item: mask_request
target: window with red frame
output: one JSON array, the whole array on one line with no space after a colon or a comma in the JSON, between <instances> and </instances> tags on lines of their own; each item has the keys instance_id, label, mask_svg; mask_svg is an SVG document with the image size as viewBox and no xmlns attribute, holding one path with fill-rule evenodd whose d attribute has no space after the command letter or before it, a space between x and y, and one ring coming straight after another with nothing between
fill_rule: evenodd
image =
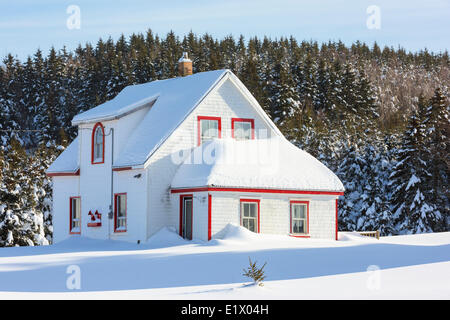
<instances>
[{"instance_id":1,"label":"window with red frame","mask_svg":"<svg viewBox=\"0 0 450 320\"><path fill-rule=\"evenodd\" d=\"M251 231L257 233L259 232L259 200L250 200L244 199L240 201L241 219L241 225Z\"/></svg>"},{"instance_id":2,"label":"window with red frame","mask_svg":"<svg viewBox=\"0 0 450 320\"><path fill-rule=\"evenodd\" d=\"M253 119L232 118L231 122L232 130L232 137L236 139L237 140L247 140L254 139L254 119Z\"/></svg>"},{"instance_id":3,"label":"window with red frame","mask_svg":"<svg viewBox=\"0 0 450 320\"><path fill-rule=\"evenodd\" d=\"M308 202L304 201L293 201L290 203L291 211L291 234L309 234L309 228L308 221L309 217L308 210L309 210L308 206Z\"/></svg>"},{"instance_id":4,"label":"window with red frame","mask_svg":"<svg viewBox=\"0 0 450 320\"><path fill-rule=\"evenodd\" d=\"M71 197L70 200L70 233L73 234L80 234L81 232L81 204L80 197Z\"/></svg>"},{"instance_id":5,"label":"window with red frame","mask_svg":"<svg viewBox=\"0 0 450 320\"><path fill-rule=\"evenodd\" d=\"M213 117L199 116L198 119L198 146L205 142L214 139L221 138L221 118L217 117Z\"/></svg>"},{"instance_id":6,"label":"window with red frame","mask_svg":"<svg viewBox=\"0 0 450 320\"><path fill-rule=\"evenodd\" d=\"M98 123L94 126L92 136L92 164L95 164L104 163L104 144L105 140L104 136L104 128L102 124Z\"/></svg>"},{"instance_id":7,"label":"window with red frame","mask_svg":"<svg viewBox=\"0 0 450 320\"><path fill-rule=\"evenodd\" d=\"M126 232L127 228L127 200L125 192L120 194L115 194L115 201L114 222L114 232Z\"/></svg>"}]
</instances>

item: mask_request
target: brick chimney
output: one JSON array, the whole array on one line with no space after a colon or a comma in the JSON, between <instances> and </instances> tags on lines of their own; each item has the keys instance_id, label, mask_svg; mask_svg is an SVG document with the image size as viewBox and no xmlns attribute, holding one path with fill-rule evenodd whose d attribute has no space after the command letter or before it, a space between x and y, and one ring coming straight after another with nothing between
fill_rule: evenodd
<instances>
[{"instance_id":1,"label":"brick chimney","mask_svg":"<svg viewBox=\"0 0 450 320\"><path fill-rule=\"evenodd\" d=\"M178 70L179 76L184 76L191 75L193 74L192 67L192 62L188 57L188 53L184 51L182 56L178 61Z\"/></svg>"}]
</instances>

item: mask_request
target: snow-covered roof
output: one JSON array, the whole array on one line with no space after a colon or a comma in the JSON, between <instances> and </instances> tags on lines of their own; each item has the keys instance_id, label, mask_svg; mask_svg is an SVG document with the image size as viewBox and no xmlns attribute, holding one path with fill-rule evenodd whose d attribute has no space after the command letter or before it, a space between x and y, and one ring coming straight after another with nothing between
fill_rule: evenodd
<instances>
[{"instance_id":1,"label":"snow-covered roof","mask_svg":"<svg viewBox=\"0 0 450 320\"><path fill-rule=\"evenodd\" d=\"M159 105L164 105L158 108L184 108L188 103L201 97L227 70L217 70L215 71L203 72L192 75L188 77L179 77L163 80L157 80L147 83L135 85L127 86L113 99L75 116L72 121L73 125L114 119L140 108L150 104L157 100ZM174 110L170 109L166 111L166 115L170 115ZM182 106L180 106L180 102L184 102Z\"/></svg>"},{"instance_id":2,"label":"snow-covered roof","mask_svg":"<svg viewBox=\"0 0 450 320\"><path fill-rule=\"evenodd\" d=\"M114 167L142 165L150 156L181 123L218 82L230 71L226 70L217 70L195 74L185 77L180 77L148 83L145 89L148 95L159 95L156 101L139 125L132 133L124 149L114 163Z\"/></svg>"},{"instance_id":3,"label":"snow-covered roof","mask_svg":"<svg viewBox=\"0 0 450 320\"><path fill-rule=\"evenodd\" d=\"M59 156L49 167L46 172L49 173L75 173L79 169L78 156L78 138L75 138L72 142Z\"/></svg>"},{"instance_id":4,"label":"snow-covered roof","mask_svg":"<svg viewBox=\"0 0 450 320\"><path fill-rule=\"evenodd\" d=\"M125 147L114 162L114 167L143 165L148 158L177 127L224 75L231 72L227 70L217 70L206 72L197 73L190 76L153 81L148 83L130 86L123 89L115 98L76 116L72 121L72 125L115 119L146 106L152 106L144 118L130 136Z\"/></svg>"},{"instance_id":5,"label":"snow-covered roof","mask_svg":"<svg viewBox=\"0 0 450 320\"><path fill-rule=\"evenodd\" d=\"M239 141L227 139L219 139L195 148L190 155L179 167L171 185L172 189L204 187L220 187L255 188L312 191L343 192L344 186L337 176L323 164L308 153L298 148L282 137L278 137L270 139Z\"/></svg>"}]
</instances>

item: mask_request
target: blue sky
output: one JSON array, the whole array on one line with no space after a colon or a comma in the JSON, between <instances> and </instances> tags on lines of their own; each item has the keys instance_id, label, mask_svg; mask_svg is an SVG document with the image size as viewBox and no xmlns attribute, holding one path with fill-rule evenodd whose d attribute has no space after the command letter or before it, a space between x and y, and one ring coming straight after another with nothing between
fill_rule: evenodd
<instances>
[{"instance_id":1,"label":"blue sky","mask_svg":"<svg viewBox=\"0 0 450 320\"><path fill-rule=\"evenodd\" d=\"M448 50L450 39L450 0L430 0L424 1L408 0L373 0L369 1L339 0L308 1L294 0L263 0L191 1L118 0L114 1L98 0L69 0L0 0L0 57L4 57L7 53L12 53L21 59L33 54L38 47L46 53L52 45L59 49L65 46L69 49L73 49L80 43L90 42L95 44L100 37L117 39L122 33L126 35L145 31L149 28L163 37L170 30L181 36L190 31L200 34L207 32L218 38L231 34L237 38L241 33L246 37L267 35L273 38L292 35L299 40L316 40L320 42L331 40L341 40L347 44L360 40L370 44L376 41L381 45L401 46L410 51L415 51L425 48L435 52ZM70 15L66 11L69 5L77 5L80 9L81 29L68 29L66 23ZM372 5L380 7L381 29L369 29L365 23L371 14L366 13L367 8Z\"/></svg>"}]
</instances>

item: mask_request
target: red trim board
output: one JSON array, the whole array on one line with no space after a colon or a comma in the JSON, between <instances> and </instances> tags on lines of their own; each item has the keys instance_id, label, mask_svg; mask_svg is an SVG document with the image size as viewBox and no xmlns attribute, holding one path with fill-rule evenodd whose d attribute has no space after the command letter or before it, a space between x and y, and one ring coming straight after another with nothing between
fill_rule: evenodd
<instances>
[{"instance_id":1,"label":"red trim board","mask_svg":"<svg viewBox=\"0 0 450 320\"><path fill-rule=\"evenodd\" d=\"M80 169L79 169L75 172L53 172L47 173L47 176L51 177L60 176L79 176L80 174Z\"/></svg>"},{"instance_id":2,"label":"red trim board","mask_svg":"<svg viewBox=\"0 0 450 320\"><path fill-rule=\"evenodd\" d=\"M171 189L171 193L197 192L209 192L213 191L222 192L240 192L257 193L294 194L304 194L325 195L336 195L334 196L344 195L344 192L330 191L319 191L297 190L274 189L254 188L240 188L218 187L197 187L199 188Z\"/></svg>"}]
</instances>

